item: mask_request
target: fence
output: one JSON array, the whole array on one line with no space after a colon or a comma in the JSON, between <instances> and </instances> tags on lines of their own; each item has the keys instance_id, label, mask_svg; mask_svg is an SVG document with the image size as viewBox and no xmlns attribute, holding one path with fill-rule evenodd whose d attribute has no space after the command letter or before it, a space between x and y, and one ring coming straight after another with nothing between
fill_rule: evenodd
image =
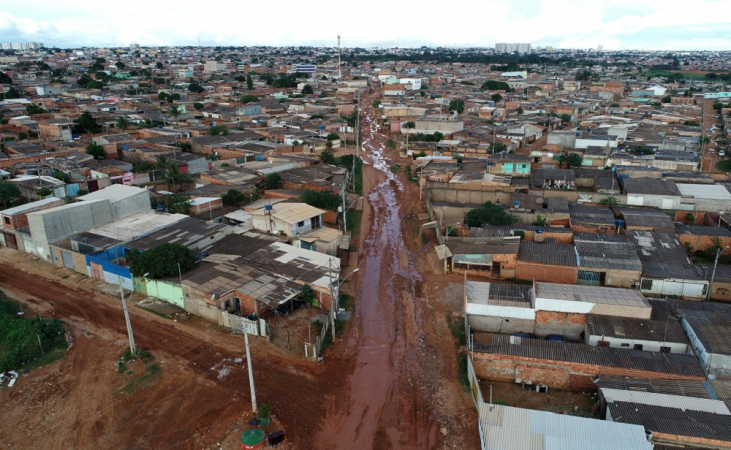
<instances>
[{"instance_id":1,"label":"fence","mask_svg":"<svg viewBox=\"0 0 731 450\"><path fill-rule=\"evenodd\" d=\"M471 395L477 407L482 403L484 403L481 391L479 385L479 381L477 377L473 367L471 358L469 357L466 359L467 363L467 369Z\"/></svg>"},{"instance_id":2,"label":"fence","mask_svg":"<svg viewBox=\"0 0 731 450\"><path fill-rule=\"evenodd\" d=\"M330 320L326 320L321 330L314 343L305 342L304 345L305 357L312 359L317 359L321 354L322 350L322 346L329 328L330 324Z\"/></svg>"},{"instance_id":3,"label":"fence","mask_svg":"<svg viewBox=\"0 0 731 450\"><path fill-rule=\"evenodd\" d=\"M245 332L256 336L269 337L267 322L263 319L251 320L244 317L235 316L224 311L222 315L227 316L232 331L241 333ZM224 325L227 319L224 316Z\"/></svg>"}]
</instances>

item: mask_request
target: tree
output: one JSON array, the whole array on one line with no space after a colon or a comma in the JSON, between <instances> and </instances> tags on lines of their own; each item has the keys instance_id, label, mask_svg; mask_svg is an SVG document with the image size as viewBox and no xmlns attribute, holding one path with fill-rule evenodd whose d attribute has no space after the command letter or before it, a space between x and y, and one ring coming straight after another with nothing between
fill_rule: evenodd
<instances>
[{"instance_id":1,"label":"tree","mask_svg":"<svg viewBox=\"0 0 731 450\"><path fill-rule=\"evenodd\" d=\"M209 128L209 135L213 136L216 135L224 135L224 136L229 134L229 128L224 125L217 125Z\"/></svg>"},{"instance_id":2,"label":"tree","mask_svg":"<svg viewBox=\"0 0 731 450\"><path fill-rule=\"evenodd\" d=\"M459 113L457 114L462 114L464 110L464 101L460 99L456 99L456 100L451 101L449 107L449 111L456 111Z\"/></svg>"},{"instance_id":3,"label":"tree","mask_svg":"<svg viewBox=\"0 0 731 450\"><path fill-rule=\"evenodd\" d=\"M321 159L322 162L328 164L335 164L335 158L331 150L327 149L326 149L322 151L320 155Z\"/></svg>"},{"instance_id":4,"label":"tree","mask_svg":"<svg viewBox=\"0 0 731 450\"><path fill-rule=\"evenodd\" d=\"M165 196L165 202L167 211L171 213L188 214L190 209L190 196L183 192L178 192L173 194Z\"/></svg>"},{"instance_id":5,"label":"tree","mask_svg":"<svg viewBox=\"0 0 731 450\"><path fill-rule=\"evenodd\" d=\"M86 146L86 152L97 160L105 159L106 155L103 146L95 142L92 142Z\"/></svg>"},{"instance_id":6,"label":"tree","mask_svg":"<svg viewBox=\"0 0 731 450\"><path fill-rule=\"evenodd\" d=\"M724 247L721 238L718 236L712 236L711 239L711 246L707 247L705 251L708 256L715 257L718 252L723 250Z\"/></svg>"},{"instance_id":7,"label":"tree","mask_svg":"<svg viewBox=\"0 0 731 450\"><path fill-rule=\"evenodd\" d=\"M101 131L101 128L96 122L88 111L82 113L80 117L73 121L76 123L88 133L96 133Z\"/></svg>"},{"instance_id":8,"label":"tree","mask_svg":"<svg viewBox=\"0 0 731 450\"><path fill-rule=\"evenodd\" d=\"M415 122L413 121L406 121L402 126L402 128L409 129L414 129L415 127Z\"/></svg>"},{"instance_id":9,"label":"tree","mask_svg":"<svg viewBox=\"0 0 731 450\"><path fill-rule=\"evenodd\" d=\"M278 189L282 180L279 174L277 173L271 173L266 177L266 181L265 188L269 190L274 189Z\"/></svg>"},{"instance_id":10,"label":"tree","mask_svg":"<svg viewBox=\"0 0 731 450\"><path fill-rule=\"evenodd\" d=\"M498 103L502 100L503 96L498 93L496 93L491 95L491 99L496 103Z\"/></svg>"},{"instance_id":11,"label":"tree","mask_svg":"<svg viewBox=\"0 0 731 450\"><path fill-rule=\"evenodd\" d=\"M130 127L131 125L130 121L124 116L121 116L117 118L116 123L116 127L121 130L124 131Z\"/></svg>"},{"instance_id":12,"label":"tree","mask_svg":"<svg viewBox=\"0 0 731 450\"><path fill-rule=\"evenodd\" d=\"M48 112L47 110L37 105L32 104L26 107L27 114L29 115L40 114L44 114Z\"/></svg>"},{"instance_id":13,"label":"tree","mask_svg":"<svg viewBox=\"0 0 731 450\"><path fill-rule=\"evenodd\" d=\"M493 91L494 90L502 90L506 92L511 92L510 86L505 82L493 80L487 80L481 85L480 90L482 91L489 90Z\"/></svg>"},{"instance_id":14,"label":"tree","mask_svg":"<svg viewBox=\"0 0 731 450\"><path fill-rule=\"evenodd\" d=\"M582 156L576 153L569 153L568 155L564 153L559 158L559 162L561 166L565 164L567 169L574 167L578 167L582 165L583 160Z\"/></svg>"},{"instance_id":15,"label":"tree","mask_svg":"<svg viewBox=\"0 0 731 450\"><path fill-rule=\"evenodd\" d=\"M224 206L228 206L237 207L241 206L247 202L248 196L242 192L236 189L229 189L226 193L221 196L222 202Z\"/></svg>"},{"instance_id":16,"label":"tree","mask_svg":"<svg viewBox=\"0 0 731 450\"><path fill-rule=\"evenodd\" d=\"M342 204L342 198L336 193L329 191L318 191L306 189L301 193L300 199L308 205L329 210L337 210Z\"/></svg>"},{"instance_id":17,"label":"tree","mask_svg":"<svg viewBox=\"0 0 731 450\"><path fill-rule=\"evenodd\" d=\"M259 99L259 97L252 95L246 95L241 97L240 102L243 104L245 104L258 101Z\"/></svg>"},{"instance_id":18,"label":"tree","mask_svg":"<svg viewBox=\"0 0 731 450\"><path fill-rule=\"evenodd\" d=\"M300 300L304 303L308 305L316 305L316 296L313 290L310 285L306 284L302 286L300 294Z\"/></svg>"},{"instance_id":19,"label":"tree","mask_svg":"<svg viewBox=\"0 0 731 450\"><path fill-rule=\"evenodd\" d=\"M0 182L0 202L1 200L6 208L9 201L11 202L20 197L21 193L18 187L15 183Z\"/></svg>"},{"instance_id":20,"label":"tree","mask_svg":"<svg viewBox=\"0 0 731 450\"><path fill-rule=\"evenodd\" d=\"M136 277L140 277L146 274L146 278L160 278L179 274L179 271L185 271L194 267L196 260L195 254L187 247L183 245L166 243L144 252L140 252L133 249L126 255L131 273Z\"/></svg>"},{"instance_id":21,"label":"tree","mask_svg":"<svg viewBox=\"0 0 731 450\"><path fill-rule=\"evenodd\" d=\"M483 224L498 225L507 225L515 223L519 220L504 210L506 209L489 201L479 207L468 212L465 216L465 223L471 227L479 227Z\"/></svg>"},{"instance_id":22,"label":"tree","mask_svg":"<svg viewBox=\"0 0 731 450\"><path fill-rule=\"evenodd\" d=\"M36 190L36 195L41 199L45 198L53 194L53 192L50 188L46 187L43 187Z\"/></svg>"},{"instance_id":23,"label":"tree","mask_svg":"<svg viewBox=\"0 0 731 450\"><path fill-rule=\"evenodd\" d=\"M672 99L670 95L667 95L661 99L661 103L671 103Z\"/></svg>"},{"instance_id":24,"label":"tree","mask_svg":"<svg viewBox=\"0 0 731 450\"><path fill-rule=\"evenodd\" d=\"M702 136L699 138L699 142L702 144L707 144L711 142L711 140L709 136Z\"/></svg>"},{"instance_id":25,"label":"tree","mask_svg":"<svg viewBox=\"0 0 731 450\"><path fill-rule=\"evenodd\" d=\"M193 82L188 85L188 89L190 92L197 93L201 93L205 91L205 89L195 82Z\"/></svg>"},{"instance_id":26,"label":"tree","mask_svg":"<svg viewBox=\"0 0 731 450\"><path fill-rule=\"evenodd\" d=\"M572 116L569 114L562 114L560 117L561 121L565 123L570 123L572 119Z\"/></svg>"},{"instance_id":27,"label":"tree","mask_svg":"<svg viewBox=\"0 0 731 450\"><path fill-rule=\"evenodd\" d=\"M115 66L120 70L125 68L126 66L123 62L119 61L115 63Z\"/></svg>"},{"instance_id":28,"label":"tree","mask_svg":"<svg viewBox=\"0 0 731 450\"><path fill-rule=\"evenodd\" d=\"M377 100L374 100L372 105L373 105L374 108L379 108L379 107L381 103L381 101L376 99Z\"/></svg>"},{"instance_id":29,"label":"tree","mask_svg":"<svg viewBox=\"0 0 731 450\"><path fill-rule=\"evenodd\" d=\"M718 78L718 76L716 73L710 72L705 74L705 78L706 78L710 80L714 80Z\"/></svg>"},{"instance_id":30,"label":"tree","mask_svg":"<svg viewBox=\"0 0 731 450\"><path fill-rule=\"evenodd\" d=\"M615 207L617 206L618 202L616 198L612 196L601 199L599 203L604 206L606 206L610 208Z\"/></svg>"},{"instance_id":31,"label":"tree","mask_svg":"<svg viewBox=\"0 0 731 450\"><path fill-rule=\"evenodd\" d=\"M524 112L524 111L522 107L518 107L517 112L517 113L522 115Z\"/></svg>"},{"instance_id":32,"label":"tree","mask_svg":"<svg viewBox=\"0 0 731 450\"><path fill-rule=\"evenodd\" d=\"M162 62L157 62L156 64L156 68L159 69L163 69L163 65Z\"/></svg>"},{"instance_id":33,"label":"tree","mask_svg":"<svg viewBox=\"0 0 731 450\"><path fill-rule=\"evenodd\" d=\"M503 152L507 150L507 145L503 143L499 142L496 142L490 145L492 154L499 153Z\"/></svg>"},{"instance_id":34,"label":"tree","mask_svg":"<svg viewBox=\"0 0 731 450\"><path fill-rule=\"evenodd\" d=\"M302 88L301 93L306 95L315 93L314 92L312 86L308 84L307 84Z\"/></svg>"},{"instance_id":35,"label":"tree","mask_svg":"<svg viewBox=\"0 0 731 450\"><path fill-rule=\"evenodd\" d=\"M253 81L251 75L247 75L246 80L247 90L253 90Z\"/></svg>"},{"instance_id":36,"label":"tree","mask_svg":"<svg viewBox=\"0 0 731 450\"><path fill-rule=\"evenodd\" d=\"M12 79L7 73L0 71L0 84L8 84L12 85L13 82Z\"/></svg>"},{"instance_id":37,"label":"tree","mask_svg":"<svg viewBox=\"0 0 731 450\"><path fill-rule=\"evenodd\" d=\"M182 114L182 112L181 108L176 105L171 105L168 110L168 112L177 122L177 118Z\"/></svg>"},{"instance_id":38,"label":"tree","mask_svg":"<svg viewBox=\"0 0 731 450\"><path fill-rule=\"evenodd\" d=\"M199 102L195 102L193 105L193 107L197 110L202 110L205 106L204 104Z\"/></svg>"},{"instance_id":39,"label":"tree","mask_svg":"<svg viewBox=\"0 0 731 450\"><path fill-rule=\"evenodd\" d=\"M184 184L187 184L191 182L191 178L189 174L180 172L178 164L172 161L168 165L166 170L164 179L167 184L173 186L172 190L176 191L177 187Z\"/></svg>"},{"instance_id":40,"label":"tree","mask_svg":"<svg viewBox=\"0 0 731 450\"><path fill-rule=\"evenodd\" d=\"M329 141L338 140L340 139L340 136L336 133L329 133L326 138L328 142Z\"/></svg>"}]
</instances>

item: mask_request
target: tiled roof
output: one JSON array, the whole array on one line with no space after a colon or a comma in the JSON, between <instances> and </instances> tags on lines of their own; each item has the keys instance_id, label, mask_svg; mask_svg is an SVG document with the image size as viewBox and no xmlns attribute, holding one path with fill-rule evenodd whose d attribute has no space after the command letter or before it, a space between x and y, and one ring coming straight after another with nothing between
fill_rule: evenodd
<instances>
[{"instance_id":1,"label":"tiled roof","mask_svg":"<svg viewBox=\"0 0 731 450\"><path fill-rule=\"evenodd\" d=\"M573 244L559 244L553 239L547 239L543 242L521 241L518 261L528 261L552 265L569 266L573 267L577 266L577 256Z\"/></svg>"}]
</instances>

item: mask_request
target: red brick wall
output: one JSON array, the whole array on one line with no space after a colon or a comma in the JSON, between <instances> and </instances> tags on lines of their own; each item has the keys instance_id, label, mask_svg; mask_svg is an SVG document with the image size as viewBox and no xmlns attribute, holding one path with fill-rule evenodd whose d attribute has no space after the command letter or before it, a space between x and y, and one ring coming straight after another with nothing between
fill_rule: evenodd
<instances>
[{"instance_id":1,"label":"red brick wall","mask_svg":"<svg viewBox=\"0 0 731 450\"><path fill-rule=\"evenodd\" d=\"M616 227L597 226L580 224L573 224L572 222L571 227L574 233L588 233L611 234L616 234Z\"/></svg>"},{"instance_id":2,"label":"red brick wall","mask_svg":"<svg viewBox=\"0 0 731 450\"><path fill-rule=\"evenodd\" d=\"M683 234L679 234L678 239L684 247L688 244L693 251L700 250L704 250L713 245L712 236L703 236ZM719 236L722 246L726 247L727 246L731 247L731 237L725 237ZM731 254L731 248L723 248L722 254L726 255Z\"/></svg>"},{"instance_id":3,"label":"red brick wall","mask_svg":"<svg viewBox=\"0 0 731 450\"><path fill-rule=\"evenodd\" d=\"M577 267L556 266L524 261L517 261L516 279L527 281L539 281L569 284L575 284L577 280Z\"/></svg>"},{"instance_id":4,"label":"red brick wall","mask_svg":"<svg viewBox=\"0 0 731 450\"><path fill-rule=\"evenodd\" d=\"M473 367L478 378L501 381L513 381L517 378L524 380L531 380L535 383L543 383L552 388L577 390L576 391L594 390L596 388L590 380L598 376L609 375L628 377L638 377L654 379L685 380L703 381L704 377L698 377L663 373L632 369L539 359L515 356L474 352Z\"/></svg>"},{"instance_id":5,"label":"red brick wall","mask_svg":"<svg viewBox=\"0 0 731 450\"><path fill-rule=\"evenodd\" d=\"M42 155L29 157L9 158L0 160L0 167L4 168L6 167L10 167L18 163L27 162L35 162L40 159L54 158L64 156L76 152L73 150L64 151L54 152Z\"/></svg>"}]
</instances>

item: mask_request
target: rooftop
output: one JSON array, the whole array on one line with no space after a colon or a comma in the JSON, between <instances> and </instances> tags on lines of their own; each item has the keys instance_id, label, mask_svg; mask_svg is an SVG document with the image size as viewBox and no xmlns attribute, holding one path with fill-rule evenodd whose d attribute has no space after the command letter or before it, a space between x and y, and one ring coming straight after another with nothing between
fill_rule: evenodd
<instances>
[{"instance_id":1,"label":"rooftop","mask_svg":"<svg viewBox=\"0 0 731 450\"><path fill-rule=\"evenodd\" d=\"M646 298L637 290L629 289L563 284L540 282L535 283L536 289L535 298L595 303L646 308L651 307Z\"/></svg>"}]
</instances>

